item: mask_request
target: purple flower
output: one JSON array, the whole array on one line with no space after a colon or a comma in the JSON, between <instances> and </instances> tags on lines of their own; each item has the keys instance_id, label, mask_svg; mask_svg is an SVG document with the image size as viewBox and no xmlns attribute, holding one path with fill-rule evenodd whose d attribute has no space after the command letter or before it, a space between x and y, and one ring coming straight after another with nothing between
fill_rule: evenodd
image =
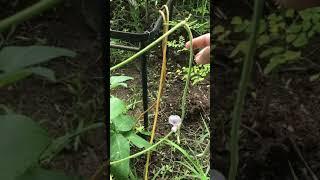
<instances>
[{"instance_id":1,"label":"purple flower","mask_svg":"<svg viewBox=\"0 0 320 180\"><path fill-rule=\"evenodd\" d=\"M176 115L170 115L169 118L169 122L172 126L172 129L170 129L174 132L176 132L178 128L179 128L181 124L181 120L180 116Z\"/></svg>"}]
</instances>

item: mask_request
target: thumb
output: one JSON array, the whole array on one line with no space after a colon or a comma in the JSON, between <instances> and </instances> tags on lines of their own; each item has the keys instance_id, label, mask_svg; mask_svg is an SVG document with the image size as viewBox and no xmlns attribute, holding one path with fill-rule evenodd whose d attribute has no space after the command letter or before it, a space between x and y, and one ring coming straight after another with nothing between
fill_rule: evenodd
<instances>
[{"instance_id":1,"label":"thumb","mask_svg":"<svg viewBox=\"0 0 320 180\"><path fill-rule=\"evenodd\" d=\"M210 62L210 46L207 46L207 47L203 49L195 56L195 60L197 64L209 64Z\"/></svg>"}]
</instances>

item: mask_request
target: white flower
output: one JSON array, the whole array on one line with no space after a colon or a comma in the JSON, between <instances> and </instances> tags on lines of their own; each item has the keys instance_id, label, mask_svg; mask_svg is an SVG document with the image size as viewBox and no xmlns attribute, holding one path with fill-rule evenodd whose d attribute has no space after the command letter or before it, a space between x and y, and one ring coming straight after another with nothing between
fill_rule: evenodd
<instances>
[{"instance_id":1,"label":"white flower","mask_svg":"<svg viewBox=\"0 0 320 180\"><path fill-rule=\"evenodd\" d=\"M176 132L178 128L179 128L181 124L181 120L180 116L176 115L170 115L169 118L169 122L172 126L172 129L170 129L174 132Z\"/></svg>"}]
</instances>

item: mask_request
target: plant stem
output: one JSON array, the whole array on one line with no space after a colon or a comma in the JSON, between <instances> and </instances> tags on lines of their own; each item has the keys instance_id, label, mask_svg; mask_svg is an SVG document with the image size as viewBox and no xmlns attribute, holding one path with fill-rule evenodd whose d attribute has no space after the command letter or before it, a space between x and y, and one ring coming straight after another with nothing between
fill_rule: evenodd
<instances>
[{"instance_id":1,"label":"plant stem","mask_svg":"<svg viewBox=\"0 0 320 180\"><path fill-rule=\"evenodd\" d=\"M190 27L186 24L185 23L184 27L186 30L188 34L189 38L190 45L189 60L189 66L186 83L184 89L182 98L181 109L182 110L181 119L182 122L180 123L182 124L185 117L186 111L186 103L187 95L189 87L191 74L191 71L193 59L193 46L192 42L193 36ZM180 127L177 132L177 141L179 145L180 143Z\"/></svg>"},{"instance_id":2,"label":"plant stem","mask_svg":"<svg viewBox=\"0 0 320 180\"><path fill-rule=\"evenodd\" d=\"M175 31L182 26L184 26L188 20L189 20L190 16L189 17L179 23L171 29L166 33L161 36L150 44L140 51L129 58L114 66L110 68L110 71L114 71L114 70L119 68L125 65L134 60L149 50L160 42L161 42L161 40L173 33Z\"/></svg>"},{"instance_id":3,"label":"plant stem","mask_svg":"<svg viewBox=\"0 0 320 180\"><path fill-rule=\"evenodd\" d=\"M115 161L110 162L110 166L111 165L117 164L130 159L135 158L141 155L146 153L147 152L148 152L156 147L168 138L173 132L171 130L171 132L166 135L166 136L156 143L148 148L147 148L144 150L132 155L122 159Z\"/></svg>"},{"instance_id":4,"label":"plant stem","mask_svg":"<svg viewBox=\"0 0 320 180\"><path fill-rule=\"evenodd\" d=\"M150 145L151 143L152 145L155 134L155 133L158 117L160 105L161 98L164 85L165 81L166 73L166 66L167 58L166 60L167 45L168 37L167 36L163 39L162 44L162 50L163 58L161 72L159 86L156 103L154 120L151 134L150 141ZM159 11L162 16L163 20L163 31L164 35L167 31L168 33L169 23L169 14L168 9L166 5L164 5L166 12L166 14L163 13L165 12ZM148 180L148 170L151 153L152 152L148 152L147 154L147 158L145 168L145 174L144 179L147 180Z\"/></svg>"},{"instance_id":5,"label":"plant stem","mask_svg":"<svg viewBox=\"0 0 320 180\"><path fill-rule=\"evenodd\" d=\"M264 0L256 0L255 3L253 19L253 24L249 44L249 46L244 63L241 75L241 79L239 84L239 88L234 108L232 115L232 119L231 140L231 162L229 171L229 175L228 180L235 180L236 178L239 160L239 151L238 153L239 145L238 143L239 139L239 129L242 112L244 108L244 99L247 92L247 88L250 78L254 60L254 56L256 48L256 40L258 32L260 16L262 15Z\"/></svg>"},{"instance_id":6,"label":"plant stem","mask_svg":"<svg viewBox=\"0 0 320 180\"><path fill-rule=\"evenodd\" d=\"M40 1L31 6L19 12L14 15L7 18L1 21L0 22L0 33L1 33L13 25L16 25L26 20L27 20L35 15L37 15L48 9L52 8L52 7L62 1L60 0L38 0Z\"/></svg>"}]
</instances>

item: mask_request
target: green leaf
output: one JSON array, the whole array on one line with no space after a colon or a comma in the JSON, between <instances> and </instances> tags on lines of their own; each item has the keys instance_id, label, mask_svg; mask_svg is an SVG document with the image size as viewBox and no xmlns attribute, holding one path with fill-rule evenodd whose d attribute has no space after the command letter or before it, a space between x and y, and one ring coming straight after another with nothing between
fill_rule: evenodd
<instances>
[{"instance_id":1,"label":"green leaf","mask_svg":"<svg viewBox=\"0 0 320 180\"><path fill-rule=\"evenodd\" d=\"M303 31L305 32L309 30L312 26L311 22L309 21L304 21L303 24Z\"/></svg>"},{"instance_id":2,"label":"green leaf","mask_svg":"<svg viewBox=\"0 0 320 180\"><path fill-rule=\"evenodd\" d=\"M119 160L128 157L130 154L130 145L128 140L121 134L113 134L111 135L110 144L110 156L111 154L110 160L113 161ZM111 174L113 174L114 175L116 179L128 179L129 171L130 169L129 164L129 160L127 160L117 164L111 165Z\"/></svg>"},{"instance_id":3,"label":"green leaf","mask_svg":"<svg viewBox=\"0 0 320 180\"><path fill-rule=\"evenodd\" d=\"M259 56L261 58L265 58L273 54L277 54L282 52L283 50L284 52L284 48L282 47L271 47L273 48L269 48L263 51Z\"/></svg>"},{"instance_id":4,"label":"green leaf","mask_svg":"<svg viewBox=\"0 0 320 180\"><path fill-rule=\"evenodd\" d=\"M223 33L225 29L224 28L223 26L219 25L215 27L213 33L216 34Z\"/></svg>"},{"instance_id":5,"label":"green leaf","mask_svg":"<svg viewBox=\"0 0 320 180\"><path fill-rule=\"evenodd\" d=\"M299 33L302 29L302 25L293 24L289 26L287 30L287 33Z\"/></svg>"},{"instance_id":6,"label":"green leaf","mask_svg":"<svg viewBox=\"0 0 320 180\"><path fill-rule=\"evenodd\" d=\"M113 89L119 86L127 87L127 84L123 82L130 80L134 79L133 78L128 76L111 76L110 79L110 88Z\"/></svg>"},{"instance_id":7,"label":"green leaf","mask_svg":"<svg viewBox=\"0 0 320 180\"><path fill-rule=\"evenodd\" d=\"M295 34L288 34L290 35L286 36L286 42L289 43L293 42L297 37L297 35Z\"/></svg>"},{"instance_id":8,"label":"green leaf","mask_svg":"<svg viewBox=\"0 0 320 180\"><path fill-rule=\"evenodd\" d=\"M248 42L246 41L241 41L235 48L231 53L229 57L232 58L236 56L237 54L241 52L241 53L245 54L248 47Z\"/></svg>"},{"instance_id":9,"label":"green leaf","mask_svg":"<svg viewBox=\"0 0 320 180\"><path fill-rule=\"evenodd\" d=\"M70 57L74 57L76 54L72 51L62 48L43 46L28 46L24 47L18 46L9 46L11 47L6 47L1 50L0 53L0 70L4 71L5 72L10 72L14 71L34 65L36 65L40 63L46 62L52 59L63 56Z\"/></svg>"},{"instance_id":10,"label":"green leaf","mask_svg":"<svg viewBox=\"0 0 320 180\"><path fill-rule=\"evenodd\" d=\"M320 73L310 76L309 80L312 82L320 79Z\"/></svg>"},{"instance_id":11,"label":"green leaf","mask_svg":"<svg viewBox=\"0 0 320 180\"><path fill-rule=\"evenodd\" d=\"M0 115L0 171L0 179L13 180L18 176L22 175L28 168L37 164L41 154L50 143L50 139L46 131L43 129L35 122L29 118L21 115L13 114L8 114L6 115Z\"/></svg>"},{"instance_id":12,"label":"green leaf","mask_svg":"<svg viewBox=\"0 0 320 180\"><path fill-rule=\"evenodd\" d=\"M139 148L147 148L151 146L151 144L141 137L139 136L135 133L131 131L127 133L126 132L125 136L130 142Z\"/></svg>"},{"instance_id":13,"label":"green leaf","mask_svg":"<svg viewBox=\"0 0 320 180\"><path fill-rule=\"evenodd\" d=\"M52 70L44 67L34 67L26 69L28 71L36 75L42 76L43 77L49 80L54 82L56 81L55 74Z\"/></svg>"},{"instance_id":14,"label":"green leaf","mask_svg":"<svg viewBox=\"0 0 320 180\"><path fill-rule=\"evenodd\" d=\"M270 40L270 37L268 35L264 34L260 36L257 41L257 44L260 46L267 44Z\"/></svg>"},{"instance_id":15,"label":"green leaf","mask_svg":"<svg viewBox=\"0 0 320 180\"><path fill-rule=\"evenodd\" d=\"M80 178L73 177L69 177L65 175L65 174L61 172L51 171L40 168L33 168L29 170L24 174L16 178L15 180L80 180Z\"/></svg>"},{"instance_id":16,"label":"green leaf","mask_svg":"<svg viewBox=\"0 0 320 180\"><path fill-rule=\"evenodd\" d=\"M20 70L18 71L6 73L0 73L0 87L2 87L15 83L15 82L25 78L31 75L32 73L30 71L24 70Z\"/></svg>"},{"instance_id":17,"label":"green leaf","mask_svg":"<svg viewBox=\"0 0 320 180\"><path fill-rule=\"evenodd\" d=\"M111 96L110 101L110 119L112 120L121 114L126 110L126 106L124 102L121 100L113 96Z\"/></svg>"},{"instance_id":18,"label":"green leaf","mask_svg":"<svg viewBox=\"0 0 320 180\"><path fill-rule=\"evenodd\" d=\"M308 42L307 35L304 33L300 34L299 35L295 41L293 42L293 46L296 47L301 47L305 46Z\"/></svg>"},{"instance_id":19,"label":"green leaf","mask_svg":"<svg viewBox=\"0 0 320 180\"><path fill-rule=\"evenodd\" d=\"M289 18L293 18L294 16L294 12L296 12L292 9L288 9L287 11L286 9L286 17Z\"/></svg>"},{"instance_id":20,"label":"green leaf","mask_svg":"<svg viewBox=\"0 0 320 180\"><path fill-rule=\"evenodd\" d=\"M118 131L124 131L122 132L130 131L134 126L135 122L133 118L127 115L124 115L122 114L118 116L111 121L113 122L115 126Z\"/></svg>"},{"instance_id":21,"label":"green leaf","mask_svg":"<svg viewBox=\"0 0 320 180\"><path fill-rule=\"evenodd\" d=\"M272 57L268 65L265 67L264 72L266 74L268 74L274 69L280 65L287 63L290 61L293 61L299 59L301 56L301 52L289 51L287 51L283 54Z\"/></svg>"},{"instance_id":22,"label":"green leaf","mask_svg":"<svg viewBox=\"0 0 320 180\"><path fill-rule=\"evenodd\" d=\"M232 18L231 23L233 25L239 25L243 23L242 18L238 16L236 16Z\"/></svg>"}]
</instances>

